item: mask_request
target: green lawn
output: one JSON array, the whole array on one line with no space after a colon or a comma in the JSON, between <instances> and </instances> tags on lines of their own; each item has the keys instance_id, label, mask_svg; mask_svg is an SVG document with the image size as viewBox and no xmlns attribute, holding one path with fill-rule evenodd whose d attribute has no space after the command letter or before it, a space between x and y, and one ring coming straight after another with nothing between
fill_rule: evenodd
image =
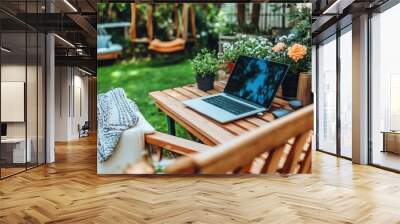
<instances>
[{"instance_id":1,"label":"green lawn","mask_svg":"<svg viewBox=\"0 0 400 224\"><path fill-rule=\"evenodd\" d=\"M148 93L153 91L166 89L176 87L195 82L193 73L189 61L185 60L177 63L163 63L147 61L146 62L123 63L105 67L98 67L98 93L103 93L117 87L122 87L129 98L136 102L140 110L148 121L153 125L156 130L167 133L167 127L165 114L159 112L153 101L149 96ZM186 138L189 136L184 129L178 126L177 129L177 135Z\"/></svg>"}]
</instances>

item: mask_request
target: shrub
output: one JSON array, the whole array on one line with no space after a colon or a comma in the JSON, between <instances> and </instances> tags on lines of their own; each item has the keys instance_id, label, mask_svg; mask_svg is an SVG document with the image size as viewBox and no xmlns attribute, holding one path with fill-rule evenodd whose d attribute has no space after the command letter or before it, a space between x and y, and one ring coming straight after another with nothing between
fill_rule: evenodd
<instances>
[{"instance_id":1,"label":"shrub","mask_svg":"<svg viewBox=\"0 0 400 224\"><path fill-rule=\"evenodd\" d=\"M239 56L246 56L260 58L268 58L272 51L272 43L266 38L258 36L249 36L245 35L238 38L240 39L231 44L227 43L223 45L223 52L219 53L219 58L224 62L235 62Z\"/></svg>"}]
</instances>

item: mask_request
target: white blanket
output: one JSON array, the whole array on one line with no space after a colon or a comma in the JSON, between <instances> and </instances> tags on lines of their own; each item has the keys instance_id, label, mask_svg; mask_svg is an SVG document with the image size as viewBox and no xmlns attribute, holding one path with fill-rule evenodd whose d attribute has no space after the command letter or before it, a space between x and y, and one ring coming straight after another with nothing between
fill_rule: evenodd
<instances>
[{"instance_id":1,"label":"white blanket","mask_svg":"<svg viewBox=\"0 0 400 224\"><path fill-rule=\"evenodd\" d=\"M135 103L126 97L124 90L121 88L117 88L105 93L97 95L97 109L98 131L97 151L98 159L102 162L106 161L113 153L123 131L133 127L137 124L138 120L136 113L138 110Z\"/></svg>"},{"instance_id":2,"label":"white blanket","mask_svg":"<svg viewBox=\"0 0 400 224\"><path fill-rule=\"evenodd\" d=\"M142 153L145 149L144 135L152 133L156 130L146 121L141 113L138 110L137 113L139 120L135 127L128 129L123 132L113 153L111 157L105 161L101 163L98 159L97 166L97 174L123 174L125 169L130 165L136 164L141 158Z\"/></svg>"}]
</instances>

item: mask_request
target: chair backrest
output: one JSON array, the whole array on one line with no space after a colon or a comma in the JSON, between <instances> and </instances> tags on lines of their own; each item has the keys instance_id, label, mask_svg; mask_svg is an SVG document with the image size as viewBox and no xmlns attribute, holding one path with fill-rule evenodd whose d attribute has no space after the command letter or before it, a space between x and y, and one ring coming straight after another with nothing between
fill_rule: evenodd
<instances>
[{"instance_id":1,"label":"chair backrest","mask_svg":"<svg viewBox=\"0 0 400 224\"><path fill-rule=\"evenodd\" d=\"M313 124L313 105L309 105L282 118L273 121L268 125L260 127L229 142L218 146L213 149L190 156L181 157L166 168L165 173L194 173L213 174L236 173L281 173L285 174L302 173L311 173L311 143Z\"/></svg>"}]
</instances>

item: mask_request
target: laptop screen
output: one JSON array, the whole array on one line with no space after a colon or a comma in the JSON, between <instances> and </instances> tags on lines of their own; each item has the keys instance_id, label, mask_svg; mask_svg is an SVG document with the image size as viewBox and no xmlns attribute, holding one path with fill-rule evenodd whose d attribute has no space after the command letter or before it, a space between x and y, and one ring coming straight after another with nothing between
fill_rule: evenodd
<instances>
[{"instance_id":1,"label":"laptop screen","mask_svg":"<svg viewBox=\"0 0 400 224\"><path fill-rule=\"evenodd\" d=\"M237 60L235 67L231 75L225 88L224 92L243 99L247 100L263 107L269 108L282 81L288 70L288 65L277 63L262 59L253 58L244 56L240 56Z\"/></svg>"}]
</instances>

